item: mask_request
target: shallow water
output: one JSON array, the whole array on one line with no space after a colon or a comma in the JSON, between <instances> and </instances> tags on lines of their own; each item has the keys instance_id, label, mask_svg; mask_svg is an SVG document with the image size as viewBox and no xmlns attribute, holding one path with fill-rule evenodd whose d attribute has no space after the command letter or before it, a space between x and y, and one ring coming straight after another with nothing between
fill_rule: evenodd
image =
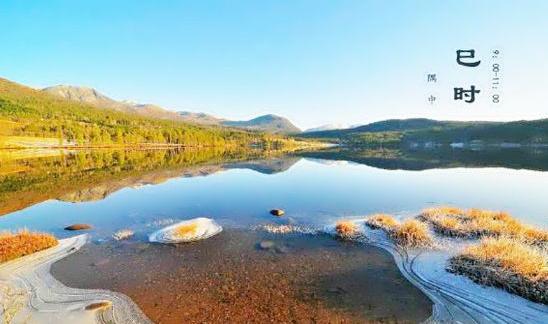
<instances>
[{"instance_id":1,"label":"shallow water","mask_svg":"<svg viewBox=\"0 0 548 324\"><path fill-rule=\"evenodd\" d=\"M53 274L67 285L82 288L106 288L121 292L132 298L154 322L171 323L229 322L318 322L322 323L343 322L362 323L366 321L411 323L423 321L430 316L432 309L431 301L401 275L390 254L378 248L356 243L340 242L327 235L307 235L299 234L279 235L243 230L228 230L203 242L181 245L143 244L136 241L91 245L55 264L52 269ZM271 247L260 249L259 242L270 242Z\"/></svg>"}]
</instances>

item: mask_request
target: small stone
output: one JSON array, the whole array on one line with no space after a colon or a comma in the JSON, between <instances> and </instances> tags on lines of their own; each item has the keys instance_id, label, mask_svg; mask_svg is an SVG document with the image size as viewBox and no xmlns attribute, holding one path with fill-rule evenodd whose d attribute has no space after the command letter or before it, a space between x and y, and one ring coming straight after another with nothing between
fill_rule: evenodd
<instances>
[{"instance_id":1,"label":"small stone","mask_svg":"<svg viewBox=\"0 0 548 324\"><path fill-rule=\"evenodd\" d=\"M87 230L92 228L92 226L88 224L75 224L68 226L63 229L71 231L83 230Z\"/></svg>"},{"instance_id":2,"label":"small stone","mask_svg":"<svg viewBox=\"0 0 548 324\"><path fill-rule=\"evenodd\" d=\"M280 209L273 209L269 212L273 215L276 216L281 216L285 214L284 210Z\"/></svg>"},{"instance_id":3,"label":"small stone","mask_svg":"<svg viewBox=\"0 0 548 324\"><path fill-rule=\"evenodd\" d=\"M273 241L266 240L259 242L259 247L264 250L272 249L275 245Z\"/></svg>"}]
</instances>

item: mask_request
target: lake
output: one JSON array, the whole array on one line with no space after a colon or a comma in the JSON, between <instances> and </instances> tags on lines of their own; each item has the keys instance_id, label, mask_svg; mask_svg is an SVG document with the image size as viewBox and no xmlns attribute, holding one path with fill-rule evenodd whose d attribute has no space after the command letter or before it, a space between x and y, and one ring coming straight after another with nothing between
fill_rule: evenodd
<instances>
[{"instance_id":1,"label":"lake","mask_svg":"<svg viewBox=\"0 0 548 324\"><path fill-rule=\"evenodd\" d=\"M358 322L366 320L417 322L425 319L431 311L429 300L399 274L389 254L377 248L340 242L324 235L311 236L294 234L283 237L251 230L266 224L289 224L312 230L320 230L342 218L354 219L378 212L393 214L399 218L417 215L423 208L439 205L450 205L508 211L524 222L546 228L548 224L548 173L547 152L505 149L496 151L467 151L463 150L402 152L387 150L347 150L331 149L319 152L300 152L288 154L264 152L190 151L57 151L5 154L1 160L0 230L13 230L23 228L51 232L60 237L75 235L62 229L73 223L91 223L91 243L80 252L61 261L52 270L66 285L90 288L108 288L128 294L154 321L176 322L182 318L189 322L205 320L203 310L226 301L224 312L242 320L251 314L284 320L295 316L305 321L308 313L319 321L345 320ZM174 247L147 243L147 235L156 229L174 222L196 217L210 217L224 227L224 233L202 242ZM166 309L165 305L179 298L193 299L195 307L189 310ZM112 241L112 234L121 229L132 229L136 236L127 242ZM293 309L293 313L272 314L260 307L265 298L281 309ZM265 252L256 245L265 240L273 241L277 249ZM272 208L283 208L287 214L279 218L268 214ZM283 290L285 303L272 295ZM192 288L193 284L204 285L203 291ZM156 291L153 298L144 291ZM248 281L249 287L241 288Z\"/></svg>"},{"instance_id":2,"label":"lake","mask_svg":"<svg viewBox=\"0 0 548 324\"><path fill-rule=\"evenodd\" d=\"M490 167L465 166L430 168L421 170L385 169L378 163L368 165L337 158L346 158L340 155L322 157L278 156L267 159L235 161L225 160L208 161L209 156L202 161L189 159L181 162L163 152L138 153L139 157L132 162L127 162L131 153L125 153L126 167L121 167L113 160L105 162L105 156L112 152L88 153L65 153L61 156L18 160L14 164L34 169L3 175L1 210L9 211L16 208L23 208L6 214L0 219L0 229L12 229L22 227L64 234L62 230L67 224L92 222L97 228L97 235L109 236L112 231L127 227L139 230L146 224L163 219L185 219L202 216L213 218L224 226L245 228L273 220L267 212L273 208L283 208L286 212L285 220L298 224L319 227L329 224L342 217L360 217L373 213L381 212L404 216L418 213L423 208L434 205L452 205L468 208L473 207L508 211L525 222L542 226L547 226L548 199L545 191L548 185L548 172L541 170L515 169L502 166ZM392 168L396 159L391 158L386 164ZM17 188L9 182L24 184ZM48 172L48 178L41 174ZM545 158L545 152L539 158Z\"/></svg>"}]
</instances>

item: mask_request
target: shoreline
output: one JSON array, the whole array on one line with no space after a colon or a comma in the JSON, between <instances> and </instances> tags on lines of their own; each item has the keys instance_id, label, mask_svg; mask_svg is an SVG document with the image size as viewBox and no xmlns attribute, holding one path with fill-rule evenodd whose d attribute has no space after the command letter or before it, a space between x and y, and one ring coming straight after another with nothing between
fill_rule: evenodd
<instances>
[{"instance_id":1,"label":"shoreline","mask_svg":"<svg viewBox=\"0 0 548 324\"><path fill-rule=\"evenodd\" d=\"M481 286L464 277L447 272L445 266L448 259L468 244L465 240L436 238L438 249L404 249L392 243L383 231L368 228L363 222L357 222L361 235L354 240L365 245L356 247L363 251L372 247L381 249L391 255L399 273L412 285L420 290L433 303L431 316L423 323L473 322L478 323L487 321L496 323L511 322L522 323L533 322L545 322L548 318L547 308L541 304L535 303L497 288ZM59 245L0 265L0 290L4 310L2 316L5 322L9 322L10 315L15 323L24 319L61 323L150 323L151 321L134 301L124 294L103 289L90 289L70 288L54 277L50 269L53 264L81 250L89 240L88 234L84 234L59 241ZM87 306L106 301L112 303L112 307L95 310L86 310ZM316 234L312 237L299 234L303 240L309 243L322 238L321 234ZM274 234L269 237L285 241L291 234ZM154 250L173 250L174 246L153 245ZM184 245L174 250L199 248L202 253L201 246ZM140 287L139 289L153 294L154 289ZM327 227L322 233L333 234L331 227ZM216 238L212 238L201 243L210 245ZM155 298L166 293L161 288ZM82 277L81 273L72 269L77 277ZM447 249L449 241L455 248ZM80 261L78 267L86 267ZM196 284L203 285L200 279ZM174 276L181 279L185 276ZM134 283L141 286L142 282ZM149 247L148 254L152 254Z\"/></svg>"},{"instance_id":2,"label":"shoreline","mask_svg":"<svg viewBox=\"0 0 548 324\"><path fill-rule=\"evenodd\" d=\"M5 322L29 322L68 323L152 323L130 299L122 294L105 290L90 290L71 288L64 285L51 275L50 270L52 264L79 250L89 239L87 233L69 238L60 240L57 246L4 263L0 267L0 293L2 305L2 317ZM93 307L105 302L111 306L95 308Z\"/></svg>"},{"instance_id":3,"label":"shoreline","mask_svg":"<svg viewBox=\"0 0 548 324\"><path fill-rule=\"evenodd\" d=\"M472 323L482 323L486 321L497 323L504 323L508 322L523 323L536 322L540 323L548 321L548 307L513 294L499 288L481 285L464 276L451 273L446 270L447 261L470 243L465 240L453 239L446 239L435 237L437 247L433 249L423 248L402 248L392 242L386 233L381 229L371 229L361 220L356 222L361 234L356 240L379 247L390 253L401 272L412 284L426 294L434 304L432 317L426 323L447 323L451 322ZM453 245L450 251L448 248L448 241Z\"/></svg>"}]
</instances>

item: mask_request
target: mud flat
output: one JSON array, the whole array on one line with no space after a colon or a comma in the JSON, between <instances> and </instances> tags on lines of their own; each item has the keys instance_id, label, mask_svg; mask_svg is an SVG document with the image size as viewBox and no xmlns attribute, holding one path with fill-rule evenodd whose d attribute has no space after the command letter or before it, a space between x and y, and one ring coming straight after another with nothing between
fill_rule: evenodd
<instances>
[{"instance_id":1,"label":"mud flat","mask_svg":"<svg viewBox=\"0 0 548 324\"><path fill-rule=\"evenodd\" d=\"M4 263L0 265L0 301L2 305L1 314L3 322L8 323L149 323L150 321L129 298L122 294L103 290L89 290L69 288L52 277L50 273L50 268L53 263L77 251L87 242L88 238L86 234L60 240L58 246Z\"/></svg>"},{"instance_id":2,"label":"mud flat","mask_svg":"<svg viewBox=\"0 0 548 324\"><path fill-rule=\"evenodd\" d=\"M357 242L338 241L326 234L302 234L298 233L278 234L248 230L226 229L217 235L206 240L192 243L171 245L146 243L138 235L135 240L86 245L79 251L59 261L52 266L52 274L68 286L90 289L106 289L120 292L130 297L152 321L160 323L243 323L287 322L308 323L362 323L366 322L415 323L428 319L432 313L432 303L424 294L401 275L390 254L376 247Z\"/></svg>"}]
</instances>

